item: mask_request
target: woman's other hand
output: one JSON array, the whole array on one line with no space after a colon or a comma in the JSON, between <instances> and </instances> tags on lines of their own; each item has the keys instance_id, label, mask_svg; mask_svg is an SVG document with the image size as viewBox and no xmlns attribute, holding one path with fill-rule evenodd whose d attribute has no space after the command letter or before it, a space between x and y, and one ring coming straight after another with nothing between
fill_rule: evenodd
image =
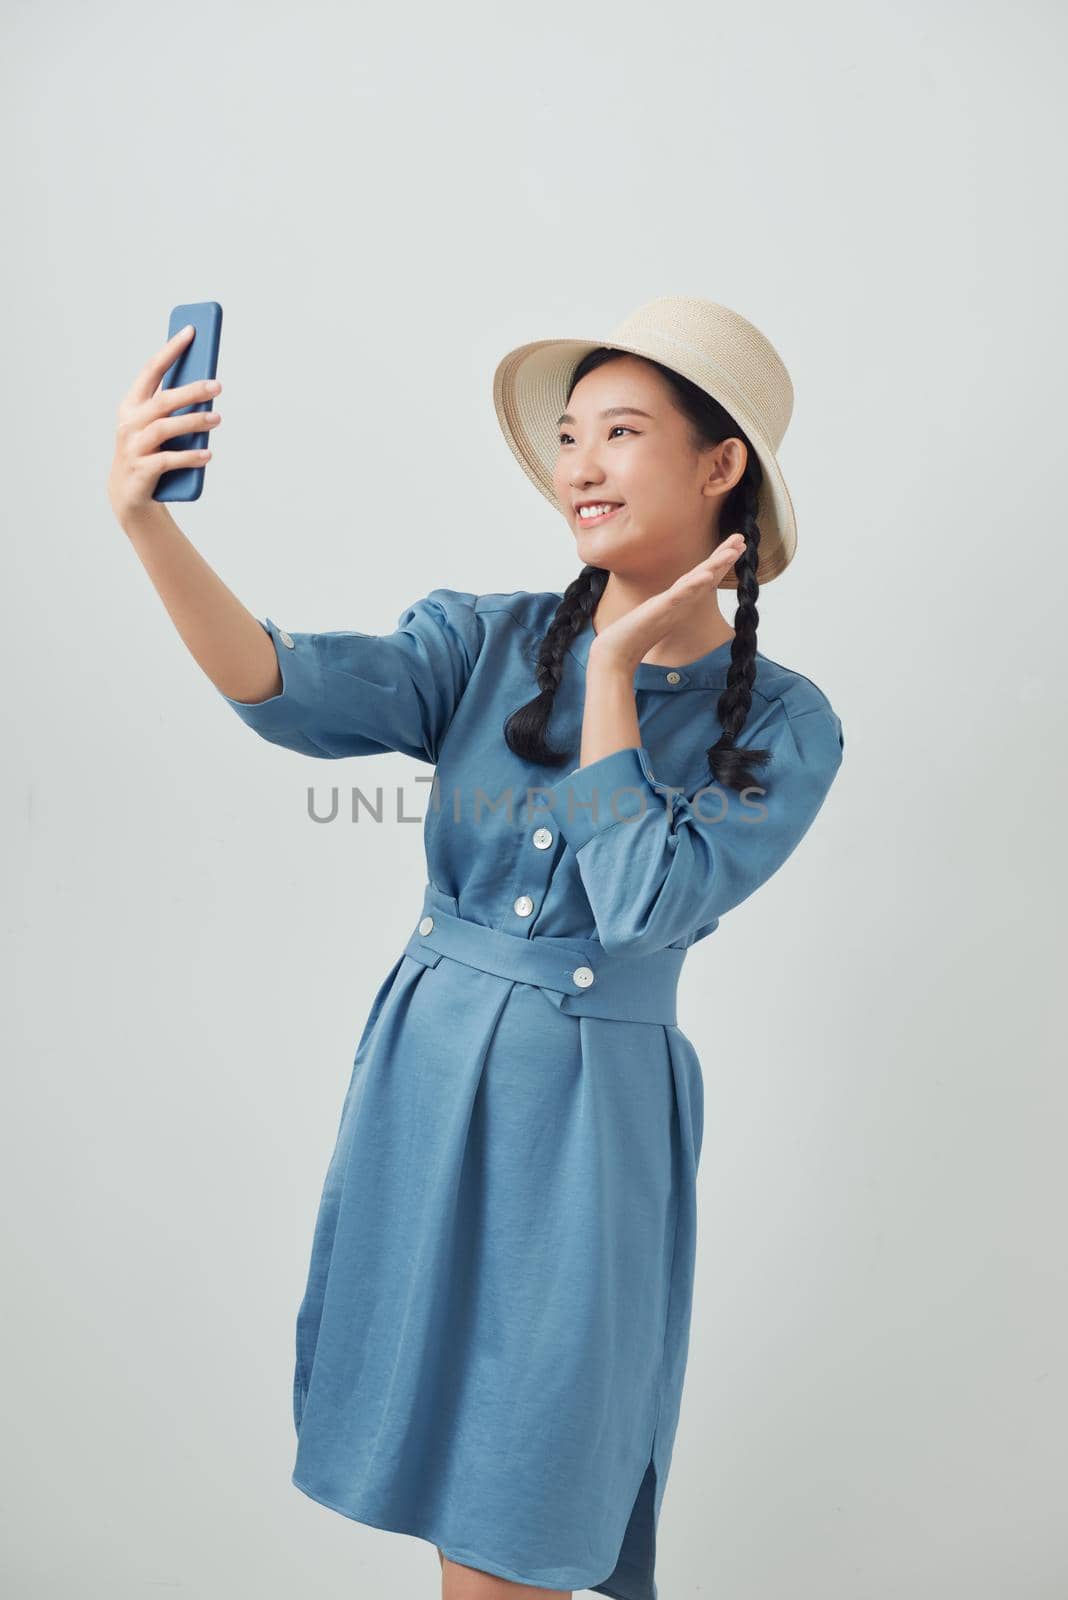
<instances>
[{"instance_id":1,"label":"woman's other hand","mask_svg":"<svg viewBox=\"0 0 1068 1600\"><path fill-rule=\"evenodd\" d=\"M192 327L178 332L151 356L137 376L118 408L115 454L107 480L107 492L116 517L123 526L138 513L160 504L152 498L162 473L182 467L202 467L212 456L211 449L178 451L162 448L164 440L218 426L222 417L216 412L173 414L179 408L214 398L222 389L219 380L201 380L169 389L161 388L163 377L192 337Z\"/></svg>"}]
</instances>

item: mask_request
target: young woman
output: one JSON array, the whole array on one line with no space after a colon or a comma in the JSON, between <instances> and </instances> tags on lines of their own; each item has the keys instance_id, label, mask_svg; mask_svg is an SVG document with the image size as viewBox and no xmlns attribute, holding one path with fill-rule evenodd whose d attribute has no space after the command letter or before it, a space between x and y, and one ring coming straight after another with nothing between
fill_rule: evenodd
<instances>
[{"instance_id":1,"label":"young woman","mask_svg":"<svg viewBox=\"0 0 1068 1600\"><path fill-rule=\"evenodd\" d=\"M814 821L843 758L842 723L820 687L757 650L758 588L786 568L797 543L790 500L775 455L793 408L791 382L774 348L744 317L707 301L667 297L640 308L602 340L539 340L504 357L493 385L501 429L525 472L566 519L582 568L562 592L433 590L403 611L394 633L292 632L250 614L190 545L152 491L160 472L185 462L159 445L189 426L174 410L213 391L202 383L163 392L158 385L182 346L179 334L147 363L123 404L109 491L115 511L188 648L236 714L269 742L324 759L400 750L437 769L425 830L428 880L411 936L379 986L360 1040L325 1181L296 1332L294 1485L345 1516L435 1543L448 1599L591 1589L625 1600L656 1600L655 1537L676 1432L689 1339L704 1098L700 1059L675 1019L677 978L688 951L783 864ZM719 588L738 590L732 628L719 610Z\"/></svg>"}]
</instances>

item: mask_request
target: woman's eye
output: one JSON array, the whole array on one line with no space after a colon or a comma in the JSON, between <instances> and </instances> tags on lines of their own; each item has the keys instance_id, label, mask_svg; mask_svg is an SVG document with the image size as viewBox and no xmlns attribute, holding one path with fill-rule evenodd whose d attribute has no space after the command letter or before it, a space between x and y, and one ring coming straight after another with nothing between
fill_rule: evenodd
<instances>
[{"instance_id":1,"label":"woman's eye","mask_svg":"<svg viewBox=\"0 0 1068 1600\"><path fill-rule=\"evenodd\" d=\"M634 432L636 431L621 425L615 425L609 432L609 438L615 431ZM559 436L559 442L562 444L572 437L567 434L561 433Z\"/></svg>"}]
</instances>

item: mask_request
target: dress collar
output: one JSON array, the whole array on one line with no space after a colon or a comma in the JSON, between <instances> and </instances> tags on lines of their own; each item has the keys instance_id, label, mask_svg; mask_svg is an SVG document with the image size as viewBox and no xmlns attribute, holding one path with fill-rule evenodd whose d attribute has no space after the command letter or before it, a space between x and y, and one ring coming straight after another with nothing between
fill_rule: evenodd
<instances>
[{"instance_id":1,"label":"dress collar","mask_svg":"<svg viewBox=\"0 0 1068 1600\"><path fill-rule=\"evenodd\" d=\"M681 666L673 667L642 662L636 667L634 683L636 689L677 693L685 689L725 687L727 674L731 659L732 639L728 639L719 646L693 661ZM568 647L570 652L585 669L594 635L592 619L587 618L583 628ZM757 650L757 663L762 658Z\"/></svg>"}]
</instances>

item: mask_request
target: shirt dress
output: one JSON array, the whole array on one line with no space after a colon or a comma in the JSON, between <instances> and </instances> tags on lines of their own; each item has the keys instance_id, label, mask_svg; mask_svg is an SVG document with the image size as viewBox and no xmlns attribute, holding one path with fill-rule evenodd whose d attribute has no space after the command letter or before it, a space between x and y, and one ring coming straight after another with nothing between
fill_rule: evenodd
<instances>
[{"instance_id":1,"label":"shirt dress","mask_svg":"<svg viewBox=\"0 0 1068 1600\"><path fill-rule=\"evenodd\" d=\"M319 1205L305 1290L296 1318L293 1414L298 1437L292 1483L312 1499L363 1523L432 1541L451 1559L527 1585L654 1600L656 1531L676 1433L688 1350L696 1240L696 1180L703 1133L702 1064L676 1018L675 987L686 953L785 862L815 819L843 758L842 722L814 682L758 652L752 706L739 743L771 749L754 795L710 785L705 750L721 733L715 710L730 664L730 641L682 667L639 664L634 679L641 743L578 768L590 622L569 647L547 734L570 757L562 767L525 764L504 742L505 719L537 693L533 660L562 596L555 592L471 593L437 588L404 610L393 633L288 632L266 617L284 687L258 704L222 698L262 738L305 756L338 759L398 750L435 769L424 826L427 883L407 939L378 986L358 1045Z\"/></svg>"}]
</instances>

